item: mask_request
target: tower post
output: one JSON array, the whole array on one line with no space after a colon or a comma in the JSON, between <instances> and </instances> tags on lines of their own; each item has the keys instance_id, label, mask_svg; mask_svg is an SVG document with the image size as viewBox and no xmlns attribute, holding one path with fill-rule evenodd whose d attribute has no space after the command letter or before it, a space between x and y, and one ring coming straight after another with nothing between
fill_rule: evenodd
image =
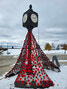
<instances>
[{"instance_id":1,"label":"tower post","mask_svg":"<svg viewBox=\"0 0 67 89\"><path fill-rule=\"evenodd\" d=\"M28 73L26 74L32 74L33 72L32 71L31 58L31 36L32 30L28 30Z\"/></svg>"}]
</instances>

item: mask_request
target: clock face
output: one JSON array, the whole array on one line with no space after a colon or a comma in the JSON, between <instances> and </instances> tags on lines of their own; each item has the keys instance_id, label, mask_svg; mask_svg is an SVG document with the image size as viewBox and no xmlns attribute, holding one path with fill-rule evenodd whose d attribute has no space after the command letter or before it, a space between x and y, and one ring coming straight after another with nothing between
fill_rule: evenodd
<instances>
[{"instance_id":1,"label":"clock face","mask_svg":"<svg viewBox=\"0 0 67 89\"><path fill-rule=\"evenodd\" d=\"M27 20L27 15L26 13L23 17L23 22L24 24Z\"/></svg>"},{"instance_id":2,"label":"clock face","mask_svg":"<svg viewBox=\"0 0 67 89\"><path fill-rule=\"evenodd\" d=\"M31 17L32 22L36 23L38 19L37 18L36 14L32 14Z\"/></svg>"}]
</instances>

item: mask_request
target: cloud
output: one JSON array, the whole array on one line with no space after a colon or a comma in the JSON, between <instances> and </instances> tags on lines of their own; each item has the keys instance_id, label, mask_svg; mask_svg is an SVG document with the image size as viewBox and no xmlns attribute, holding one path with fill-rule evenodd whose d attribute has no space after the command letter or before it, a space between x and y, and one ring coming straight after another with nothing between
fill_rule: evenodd
<instances>
[{"instance_id":1,"label":"cloud","mask_svg":"<svg viewBox=\"0 0 67 89\"><path fill-rule=\"evenodd\" d=\"M19 0L21 1L17 0L0 0L0 42L2 41L6 41L11 42L9 41L18 42L22 42L24 39L27 32L26 28L23 28L22 25L22 16L25 11L28 10L30 4L34 5L33 6L33 10L37 12L38 12L39 16L39 20L38 28L37 28L33 29L33 33L35 36L38 42L38 29L39 27L39 37L40 43L41 43L54 40L58 40L62 42L63 40L63 42L67 42L67 34L66 36L67 32L67 9L66 11L67 5L67 0L38 0L40 1L36 0Z\"/></svg>"}]
</instances>

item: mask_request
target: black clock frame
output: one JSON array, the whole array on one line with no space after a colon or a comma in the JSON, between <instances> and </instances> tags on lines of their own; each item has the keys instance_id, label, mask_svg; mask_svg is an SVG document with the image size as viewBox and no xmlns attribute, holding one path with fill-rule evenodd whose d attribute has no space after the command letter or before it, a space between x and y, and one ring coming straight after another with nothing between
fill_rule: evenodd
<instances>
[{"instance_id":1,"label":"black clock frame","mask_svg":"<svg viewBox=\"0 0 67 89\"><path fill-rule=\"evenodd\" d=\"M30 9L26 11L23 15L23 17L26 13L27 15L27 21L24 23L22 20L23 24L22 22L23 26L24 28L25 26L28 30L32 30L34 28L38 26L38 14L34 11L32 9L32 5L30 5L29 8ZM31 17L32 14L35 14L37 17L37 22L36 23L32 22Z\"/></svg>"}]
</instances>

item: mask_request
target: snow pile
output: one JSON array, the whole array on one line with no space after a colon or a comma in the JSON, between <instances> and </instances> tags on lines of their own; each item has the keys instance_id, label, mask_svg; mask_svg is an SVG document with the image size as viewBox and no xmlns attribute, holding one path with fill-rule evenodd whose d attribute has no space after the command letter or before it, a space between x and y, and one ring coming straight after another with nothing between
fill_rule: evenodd
<instances>
[{"instance_id":1,"label":"snow pile","mask_svg":"<svg viewBox=\"0 0 67 89\"><path fill-rule=\"evenodd\" d=\"M5 51L4 50L3 55L19 55L21 50L22 49L8 49L8 52L10 52L10 54L7 54L7 51Z\"/></svg>"},{"instance_id":2,"label":"snow pile","mask_svg":"<svg viewBox=\"0 0 67 89\"><path fill-rule=\"evenodd\" d=\"M47 54L57 54L62 55L60 54L64 55L65 50L50 50L52 51L45 50L44 53ZM66 53L67 55L67 50Z\"/></svg>"},{"instance_id":3,"label":"snow pile","mask_svg":"<svg viewBox=\"0 0 67 89\"><path fill-rule=\"evenodd\" d=\"M62 50L50 50L52 51L45 50L44 53L47 54L55 54L64 55L64 52L66 51ZM10 55L19 55L21 50L22 49L8 49L8 52L10 52L9 56ZM3 55L7 55L7 51L4 51L3 54ZM67 50L66 53L67 55Z\"/></svg>"},{"instance_id":4,"label":"snow pile","mask_svg":"<svg viewBox=\"0 0 67 89\"><path fill-rule=\"evenodd\" d=\"M49 70L47 70L45 69L46 72L50 78L51 78L55 85L54 87L50 87L47 89L67 89L67 66L62 66L60 67L61 71L62 72L57 72ZM17 77L17 75L10 78L2 79L3 76L4 78L4 74L1 78L0 76L0 89L22 89L20 88L15 88L14 86L14 82ZM46 89L48 88L43 88ZM26 87L26 89L27 89L27 88Z\"/></svg>"}]
</instances>

